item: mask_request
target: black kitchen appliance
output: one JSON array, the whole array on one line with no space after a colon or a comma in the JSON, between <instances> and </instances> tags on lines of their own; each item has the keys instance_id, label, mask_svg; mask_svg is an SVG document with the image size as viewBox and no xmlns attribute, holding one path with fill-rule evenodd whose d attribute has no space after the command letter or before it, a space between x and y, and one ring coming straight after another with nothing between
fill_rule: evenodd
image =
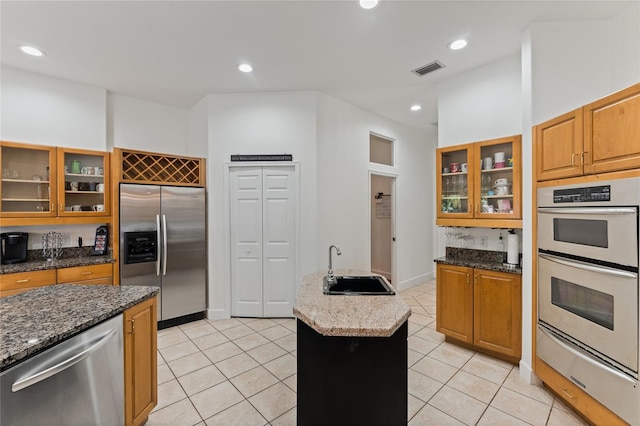
<instances>
[{"instance_id":1,"label":"black kitchen appliance","mask_svg":"<svg viewBox=\"0 0 640 426\"><path fill-rule=\"evenodd\" d=\"M154 231L148 231L146 232L128 232L124 233L124 241L125 245L124 250L124 264L131 264L151 262L157 262L157 233Z\"/></svg>"},{"instance_id":2,"label":"black kitchen appliance","mask_svg":"<svg viewBox=\"0 0 640 426\"><path fill-rule=\"evenodd\" d=\"M28 237L28 233L20 232L8 232L0 234L0 241L1 245L0 250L1 255L0 260L0 264L12 264L24 262L27 260Z\"/></svg>"}]
</instances>

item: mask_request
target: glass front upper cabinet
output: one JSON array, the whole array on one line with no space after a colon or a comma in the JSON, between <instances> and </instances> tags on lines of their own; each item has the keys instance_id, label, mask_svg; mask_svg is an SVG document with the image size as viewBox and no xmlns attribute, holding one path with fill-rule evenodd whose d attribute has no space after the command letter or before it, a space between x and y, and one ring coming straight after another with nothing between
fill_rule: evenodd
<instances>
[{"instance_id":1,"label":"glass front upper cabinet","mask_svg":"<svg viewBox=\"0 0 640 426\"><path fill-rule=\"evenodd\" d=\"M108 216L110 199L109 176L109 153L106 152L58 148L58 163L60 179L58 179L59 216Z\"/></svg>"},{"instance_id":2,"label":"glass front upper cabinet","mask_svg":"<svg viewBox=\"0 0 640 426\"><path fill-rule=\"evenodd\" d=\"M37 146L27 146L21 144L2 141L0 145L0 159L2 172L0 190L1 205L0 210L0 217L38 217L55 216L57 207L55 178L56 174L55 163L55 147Z\"/></svg>"},{"instance_id":3,"label":"glass front upper cabinet","mask_svg":"<svg viewBox=\"0 0 640 426\"><path fill-rule=\"evenodd\" d=\"M520 198L521 178L521 139L519 135L510 137L475 143L475 147L477 167L475 192L477 196L476 212L475 217L479 218L500 219L521 219L521 202Z\"/></svg>"},{"instance_id":4,"label":"glass front upper cabinet","mask_svg":"<svg viewBox=\"0 0 640 426\"><path fill-rule=\"evenodd\" d=\"M517 135L503 138L448 147L438 148L436 157L437 169L436 175L437 199L438 203L436 224L442 226L470 226L506 228L521 228L521 135Z\"/></svg>"},{"instance_id":5,"label":"glass front upper cabinet","mask_svg":"<svg viewBox=\"0 0 640 426\"><path fill-rule=\"evenodd\" d=\"M473 217L473 208L474 204L473 189L473 153L472 144L466 145L459 145L452 147L442 148L437 151L437 167L438 171L437 176L437 199L439 200L438 217L459 218L468 218Z\"/></svg>"}]
</instances>

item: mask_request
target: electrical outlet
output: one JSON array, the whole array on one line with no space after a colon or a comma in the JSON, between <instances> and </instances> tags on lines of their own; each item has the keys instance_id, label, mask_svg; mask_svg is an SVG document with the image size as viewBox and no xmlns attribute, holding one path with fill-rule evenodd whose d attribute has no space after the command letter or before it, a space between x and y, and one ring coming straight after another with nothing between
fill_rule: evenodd
<instances>
[{"instance_id":1,"label":"electrical outlet","mask_svg":"<svg viewBox=\"0 0 640 426\"><path fill-rule=\"evenodd\" d=\"M486 236L480 236L480 246L486 248L488 245L488 237Z\"/></svg>"},{"instance_id":2,"label":"electrical outlet","mask_svg":"<svg viewBox=\"0 0 640 426\"><path fill-rule=\"evenodd\" d=\"M64 247L68 247L71 245L70 240L71 242L71 237L69 233L62 233L62 246Z\"/></svg>"}]
</instances>

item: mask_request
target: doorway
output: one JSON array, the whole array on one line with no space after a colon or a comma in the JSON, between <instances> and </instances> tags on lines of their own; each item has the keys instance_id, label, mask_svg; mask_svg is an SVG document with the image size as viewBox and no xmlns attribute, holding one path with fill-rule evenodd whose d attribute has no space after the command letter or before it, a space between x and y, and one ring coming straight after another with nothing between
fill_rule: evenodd
<instances>
[{"instance_id":1,"label":"doorway","mask_svg":"<svg viewBox=\"0 0 640 426\"><path fill-rule=\"evenodd\" d=\"M230 167L231 273L231 315L242 317L291 317L295 300L296 276L296 233L297 173L294 166L257 166L253 167Z\"/></svg>"},{"instance_id":2,"label":"doorway","mask_svg":"<svg viewBox=\"0 0 640 426\"><path fill-rule=\"evenodd\" d=\"M395 237L394 200L395 177L371 173L370 175L371 215L370 219L371 227L370 231L371 251L371 272L385 276L392 284L394 276L394 249Z\"/></svg>"}]
</instances>

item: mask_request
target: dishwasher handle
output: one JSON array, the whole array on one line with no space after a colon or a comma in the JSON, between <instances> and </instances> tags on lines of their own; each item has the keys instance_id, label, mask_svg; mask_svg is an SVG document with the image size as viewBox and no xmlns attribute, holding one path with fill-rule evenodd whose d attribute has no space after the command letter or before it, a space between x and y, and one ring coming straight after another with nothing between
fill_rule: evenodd
<instances>
[{"instance_id":1,"label":"dishwasher handle","mask_svg":"<svg viewBox=\"0 0 640 426\"><path fill-rule=\"evenodd\" d=\"M83 349L88 344L81 344L71 349L75 353L71 356L60 362L50 367L44 366L44 369L40 369L27 377L18 379L12 386L12 390L14 393L33 385L61 372L69 368L83 360L102 347L111 337L117 333L117 329L112 329L93 339L89 344L89 348Z\"/></svg>"}]
</instances>

